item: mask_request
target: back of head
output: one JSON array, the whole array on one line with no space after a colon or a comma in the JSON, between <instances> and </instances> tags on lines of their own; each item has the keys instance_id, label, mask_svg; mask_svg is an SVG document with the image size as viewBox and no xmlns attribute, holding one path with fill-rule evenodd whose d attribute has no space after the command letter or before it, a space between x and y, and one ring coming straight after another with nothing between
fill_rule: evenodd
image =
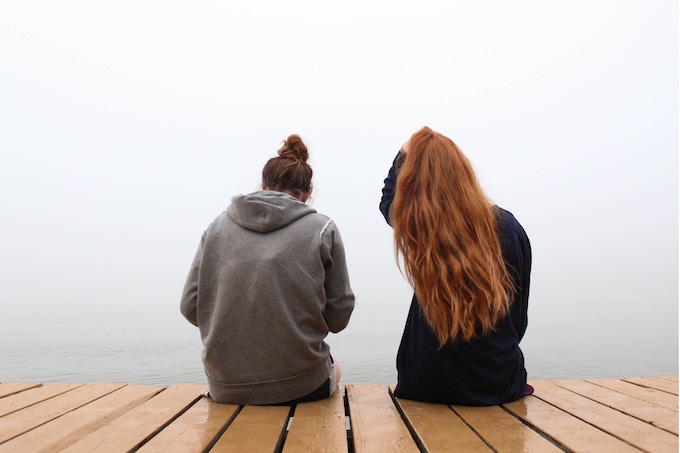
<instances>
[{"instance_id":1,"label":"back of head","mask_svg":"<svg viewBox=\"0 0 680 453\"><path fill-rule=\"evenodd\" d=\"M491 331L500 317L506 314L510 298L511 283L503 258L496 228L496 214L492 203L486 198L469 161L452 140L426 127L412 135L397 178L396 194L391 209L391 221L394 228L396 252L402 256L405 273L413 287L428 322L443 345L446 341L469 340Z\"/></svg>"},{"instance_id":2,"label":"back of head","mask_svg":"<svg viewBox=\"0 0 680 453\"><path fill-rule=\"evenodd\" d=\"M264 167L262 173L262 187L268 189L288 193L298 198L305 194L309 194L312 188L311 182L313 173L312 168L307 164L308 154L307 148L300 137L294 134L286 139L283 145L278 151L278 157L271 158Z\"/></svg>"}]
</instances>

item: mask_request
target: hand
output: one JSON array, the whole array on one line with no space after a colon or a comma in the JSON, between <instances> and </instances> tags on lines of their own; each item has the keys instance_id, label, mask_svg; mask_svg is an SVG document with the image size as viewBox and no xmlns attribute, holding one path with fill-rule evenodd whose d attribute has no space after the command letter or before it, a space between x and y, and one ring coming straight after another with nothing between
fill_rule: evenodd
<instances>
[{"instance_id":1,"label":"hand","mask_svg":"<svg viewBox=\"0 0 680 453\"><path fill-rule=\"evenodd\" d=\"M400 149L400 152L405 155L406 155L408 151L409 145L410 140L406 142L405 142Z\"/></svg>"}]
</instances>

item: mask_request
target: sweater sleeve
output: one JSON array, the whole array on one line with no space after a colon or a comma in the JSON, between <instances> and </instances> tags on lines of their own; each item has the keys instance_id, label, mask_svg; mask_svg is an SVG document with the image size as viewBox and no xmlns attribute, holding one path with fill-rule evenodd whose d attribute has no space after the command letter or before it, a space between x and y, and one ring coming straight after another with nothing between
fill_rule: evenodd
<instances>
[{"instance_id":1,"label":"sweater sleeve","mask_svg":"<svg viewBox=\"0 0 680 453\"><path fill-rule=\"evenodd\" d=\"M380 210L388 224L391 225L390 216L390 210L396 188L396 181L399 169L403 160L401 153L400 151L393 161L392 165L384 182L384 186L382 190L382 196L379 207Z\"/></svg>"},{"instance_id":2,"label":"sweater sleeve","mask_svg":"<svg viewBox=\"0 0 680 453\"><path fill-rule=\"evenodd\" d=\"M197 306L198 278L200 265L203 252L203 248L207 233L204 233L201 239L198 249L196 253L184 286L180 304L180 310L182 314L188 321L197 326L198 326L197 315Z\"/></svg>"},{"instance_id":3,"label":"sweater sleeve","mask_svg":"<svg viewBox=\"0 0 680 453\"><path fill-rule=\"evenodd\" d=\"M513 324L518 337L518 341L522 339L526 331L528 323L528 311L531 267L532 265L532 252L529 239L524 229L518 221L510 214L512 222L512 242L513 254L515 255L514 264L511 270L516 287L516 291L511 311L513 319Z\"/></svg>"},{"instance_id":4,"label":"sweater sleeve","mask_svg":"<svg viewBox=\"0 0 680 453\"><path fill-rule=\"evenodd\" d=\"M520 304L523 309L521 318L518 324L519 341L522 339L526 331L528 323L528 304L530 284L530 278L532 262L532 252L529 239L524 229L519 224L520 247L522 251L523 261L522 283L520 300Z\"/></svg>"},{"instance_id":5,"label":"sweater sleeve","mask_svg":"<svg viewBox=\"0 0 680 453\"><path fill-rule=\"evenodd\" d=\"M354 307L355 297L350 286L349 275L347 269L344 246L339 232L334 223L329 221L328 226L321 233L322 254L326 275L324 285L326 296L326 303L324 317L330 331L336 333L344 329L347 325Z\"/></svg>"}]
</instances>

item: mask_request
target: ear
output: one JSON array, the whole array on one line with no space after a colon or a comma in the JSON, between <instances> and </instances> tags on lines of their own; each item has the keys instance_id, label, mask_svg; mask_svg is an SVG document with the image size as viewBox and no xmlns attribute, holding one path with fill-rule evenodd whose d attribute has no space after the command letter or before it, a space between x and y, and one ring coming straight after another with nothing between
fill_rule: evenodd
<instances>
[{"instance_id":1,"label":"ear","mask_svg":"<svg viewBox=\"0 0 680 453\"><path fill-rule=\"evenodd\" d=\"M304 203L306 203L309 198L311 194L311 190L305 193L302 193L299 199Z\"/></svg>"}]
</instances>

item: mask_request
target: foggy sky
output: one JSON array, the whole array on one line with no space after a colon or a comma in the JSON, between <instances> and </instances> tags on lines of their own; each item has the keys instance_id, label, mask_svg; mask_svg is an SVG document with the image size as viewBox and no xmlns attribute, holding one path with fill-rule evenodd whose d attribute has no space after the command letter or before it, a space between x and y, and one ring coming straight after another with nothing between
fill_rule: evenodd
<instances>
[{"instance_id":1,"label":"foggy sky","mask_svg":"<svg viewBox=\"0 0 680 453\"><path fill-rule=\"evenodd\" d=\"M399 146L424 124L452 138L470 158L490 199L514 213L531 238L534 255L530 316L534 319L570 320L575 329L584 318L609 323L644 319L635 335L659 329L678 329L678 7L676 1L599 1L437 2L278 2L242 1L214 2L42 1L4 2L0 7L0 195L2 223L0 285L4 310L59 310L65 307L151 307L176 312L183 282L203 229L227 206L232 195L258 190L261 168L290 133L299 133L308 145L315 174L313 207L335 220L345 242L352 284L357 296L356 323L369 326L375 318L360 306L405 307L411 293L395 265L391 233L377 209L383 180Z\"/></svg>"}]
</instances>

